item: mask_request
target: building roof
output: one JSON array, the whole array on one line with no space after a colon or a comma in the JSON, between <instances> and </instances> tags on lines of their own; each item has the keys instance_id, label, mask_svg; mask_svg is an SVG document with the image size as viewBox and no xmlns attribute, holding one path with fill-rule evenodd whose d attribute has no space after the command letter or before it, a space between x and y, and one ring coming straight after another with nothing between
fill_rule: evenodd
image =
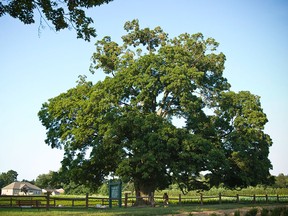
<instances>
[{"instance_id":1,"label":"building roof","mask_svg":"<svg viewBox=\"0 0 288 216\"><path fill-rule=\"evenodd\" d=\"M25 187L32 190L41 190L40 188L28 182L14 182L8 185L1 189L17 189L21 190L24 186Z\"/></svg>"}]
</instances>

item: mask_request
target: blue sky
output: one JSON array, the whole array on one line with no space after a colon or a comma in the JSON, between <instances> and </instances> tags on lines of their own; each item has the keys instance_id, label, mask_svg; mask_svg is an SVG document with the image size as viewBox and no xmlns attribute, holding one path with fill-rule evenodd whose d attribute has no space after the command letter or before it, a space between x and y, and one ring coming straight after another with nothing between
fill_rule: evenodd
<instances>
[{"instance_id":1,"label":"blue sky","mask_svg":"<svg viewBox=\"0 0 288 216\"><path fill-rule=\"evenodd\" d=\"M37 114L44 102L75 86L79 75L87 75L89 79L96 81L104 77L100 72L92 75L89 72L90 59L95 49L94 42L109 34L114 41L120 41L120 37L124 34L123 26L126 21L138 18L142 27L152 27L161 26L172 38L184 32L191 33L202 32L205 37L213 37L220 43L219 50L225 54L227 59L224 75L230 83L233 91L248 90L261 97L262 106L269 120L264 130L273 138L273 145L270 149L269 157L273 165L272 174L277 175L281 173L288 175L288 161L287 157L288 147L287 133L288 79L288 2L284 0L218 0L197 0L144 0L115 0L108 4L89 10L88 14L93 17L98 36L89 43L76 38L75 32L67 30L55 33L47 27L38 34L39 20L33 25L26 25L6 15L0 18L0 96L1 100L0 125L1 148L0 167L0 172L6 172L11 169L15 170L19 174L18 180L26 179L30 180L35 179L40 174L47 173L51 170L56 171L60 168L60 162L63 156L63 151L52 149L44 143L45 137L45 129L39 121Z\"/></svg>"}]
</instances>

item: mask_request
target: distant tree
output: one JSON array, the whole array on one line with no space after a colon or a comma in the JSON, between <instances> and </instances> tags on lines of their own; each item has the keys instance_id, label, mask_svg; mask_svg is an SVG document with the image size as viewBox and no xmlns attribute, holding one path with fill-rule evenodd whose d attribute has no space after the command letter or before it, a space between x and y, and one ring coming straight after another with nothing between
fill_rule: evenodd
<instances>
[{"instance_id":1,"label":"distant tree","mask_svg":"<svg viewBox=\"0 0 288 216\"><path fill-rule=\"evenodd\" d=\"M13 170L10 170L6 173L4 172L0 174L0 189L6 186L7 185L16 181L17 181L18 172L17 174L17 172ZM0 190L0 194L1 194L1 190Z\"/></svg>"},{"instance_id":2,"label":"distant tree","mask_svg":"<svg viewBox=\"0 0 288 216\"><path fill-rule=\"evenodd\" d=\"M283 175L285 174L281 173L279 175L275 177L275 187L282 188L288 188L288 175Z\"/></svg>"},{"instance_id":3,"label":"distant tree","mask_svg":"<svg viewBox=\"0 0 288 216\"><path fill-rule=\"evenodd\" d=\"M0 17L6 14L18 19L25 24L31 24L35 22L35 13L39 12L40 18L40 27L44 26L43 22L50 27L52 25L57 32L62 29L71 28L75 29L77 33L77 38L82 38L90 42L90 37L96 37L96 31L91 25L93 22L92 18L86 16L85 9L90 8L101 5L105 3L108 3L113 0L83 0L79 1L73 0L31 0L12 0L8 1L2 0L0 3Z\"/></svg>"},{"instance_id":4,"label":"distant tree","mask_svg":"<svg viewBox=\"0 0 288 216\"><path fill-rule=\"evenodd\" d=\"M32 184L35 185L35 180L32 180L22 179L22 182L27 182Z\"/></svg>"},{"instance_id":5,"label":"distant tree","mask_svg":"<svg viewBox=\"0 0 288 216\"><path fill-rule=\"evenodd\" d=\"M14 182L18 180L17 179L18 173L17 172L13 170L9 170L9 171L5 173L6 172L4 172L0 174L0 179L2 183L3 181L3 185L1 185L1 186L5 185L4 186Z\"/></svg>"},{"instance_id":6,"label":"distant tree","mask_svg":"<svg viewBox=\"0 0 288 216\"><path fill-rule=\"evenodd\" d=\"M93 193L94 190L95 192L95 189L91 188L83 184L79 185L80 184L75 184L75 182L71 181L70 180L69 184L64 184L63 187L64 191L65 189L65 194L80 195L82 195L88 193Z\"/></svg>"},{"instance_id":7,"label":"distant tree","mask_svg":"<svg viewBox=\"0 0 288 216\"><path fill-rule=\"evenodd\" d=\"M125 23L124 29L128 32L122 38L124 44L120 45L106 37L96 43L96 51L93 56L92 73L100 69L108 76L94 85L81 77L77 86L44 103L39 113L39 118L47 130L46 143L53 148L64 148L65 154L62 164L62 171L66 177L78 184L85 184L91 188L100 186L107 176L118 176L125 182L133 182L137 196L148 195L158 189L165 189L172 183L176 183L184 193L193 189L204 189L222 182L229 187L251 185L267 182L271 165L268 158L269 148L273 141L263 131L267 119L261 108L259 97L247 92L229 92L230 85L222 75L224 69L225 55L217 51L218 43L212 38L205 39L201 33L191 35L186 33L172 39L159 27L152 29L147 28L141 29L137 20ZM173 123L178 117L185 125L181 126ZM204 171L208 174L203 177L200 173Z\"/></svg>"},{"instance_id":8,"label":"distant tree","mask_svg":"<svg viewBox=\"0 0 288 216\"><path fill-rule=\"evenodd\" d=\"M97 194L102 194L100 195L108 196L109 194L108 182L106 181L104 181L102 185L101 185L97 191ZM124 188L123 186L122 188ZM125 191L124 189L123 191Z\"/></svg>"},{"instance_id":9,"label":"distant tree","mask_svg":"<svg viewBox=\"0 0 288 216\"><path fill-rule=\"evenodd\" d=\"M35 185L41 188L50 189L60 188L62 183L57 177L57 172L51 171L50 170L48 174L41 174L36 178Z\"/></svg>"}]
</instances>

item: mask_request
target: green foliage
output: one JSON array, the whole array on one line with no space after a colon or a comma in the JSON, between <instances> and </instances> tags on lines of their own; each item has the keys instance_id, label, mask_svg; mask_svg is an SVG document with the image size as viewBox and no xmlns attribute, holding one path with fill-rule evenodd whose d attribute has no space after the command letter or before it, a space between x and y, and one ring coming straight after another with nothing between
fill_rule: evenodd
<instances>
[{"instance_id":1,"label":"green foliage","mask_svg":"<svg viewBox=\"0 0 288 216\"><path fill-rule=\"evenodd\" d=\"M40 15L40 25L43 26L43 21L49 26L51 25L47 22L51 22L57 32L58 30L69 28L74 28L77 33L77 38L82 38L90 42L90 37L96 37L96 32L94 28L90 26L93 22L92 18L86 16L85 11L88 8L99 6L105 3L108 3L113 0L72 1L68 0L61 1L59 0L50 1L52 0L43 0L39 1L31 0L30 1L24 0L12 0L10 1L0 1L0 17L8 13L12 17L18 19L25 24L31 24L35 22L34 14L37 10Z\"/></svg>"},{"instance_id":2,"label":"green foliage","mask_svg":"<svg viewBox=\"0 0 288 216\"><path fill-rule=\"evenodd\" d=\"M261 211L261 216L269 216L270 215L269 212L270 212L269 209L263 208Z\"/></svg>"},{"instance_id":3,"label":"green foliage","mask_svg":"<svg viewBox=\"0 0 288 216\"><path fill-rule=\"evenodd\" d=\"M91 191L94 191L88 187L84 185L76 185L75 183L71 182L72 183L65 185L67 184L63 185L64 191L65 189L65 194L70 195L83 195L87 193L91 193Z\"/></svg>"},{"instance_id":4,"label":"green foliage","mask_svg":"<svg viewBox=\"0 0 288 216\"><path fill-rule=\"evenodd\" d=\"M48 171L50 172L47 174L42 174L38 175L37 179L36 177L35 185L41 188L49 189L53 189L61 187L60 184L56 183L52 180L54 180L53 177L58 174L52 171Z\"/></svg>"},{"instance_id":5,"label":"green foliage","mask_svg":"<svg viewBox=\"0 0 288 216\"><path fill-rule=\"evenodd\" d=\"M258 209L257 208L254 208L250 209L247 213L246 211L245 216L256 216L258 212Z\"/></svg>"},{"instance_id":6,"label":"green foliage","mask_svg":"<svg viewBox=\"0 0 288 216\"><path fill-rule=\"evenodd\" d=\"M277 188L288 188L288 175L283 175L285 174L281 173L279 175L275 177L275 185L273 185Z\"/></svg>"},{"instance_id":7,"label":"green foliage","mask_svg":"<svg viewBox=\"0 0 288 216\"><path fill-rule=\"evenodd\" d=\"M35 183L38 187L48 189L57 189L62 188L65 190L65 194L70 195L83 195L87 193L92 194L92 193L97 191L97 188L91 188L86 185L81 184L77 184L74 182L64 177L58 172L51 171L47 174L42 174L37 177ZM98 190L99 193L104 195L108 192L104 192L105 184L101 185L103 186ZM106 186L106 190L108 190L107 188Z\"/></svg>"},{"instance_id":8,"label":"green foliage","mask_svg":"<svg viewBox=\"0 0 288 216\"><path fill-rule=\"evenodd\" d=\"M240 216L240 212L241 211L237 210L234 212L234 216Z\"/></svg>"},{"instance_id":9,"label":"green foliage","mask_svg":"<svg viewBox=\"0 0 288 216\"><path fill-rule=\"evenodd\" d=\"M91 188L99 187L108 176L118 176L125 182L133 182L137 195L146 194L166 188L173 183L177 185L183 193L196 189L207 189L211 186L223 184L230 187L263 184L268 183L270 164L268 157L269 147L272 143L268 135L262 132L267 119L262 110L259 97L245 91L237 93L229 91L230 85L223 76L225 55L217 51L218 43L212 38L205 39L201 33L193 34L185 33L171 39L160 27L141 29L137 19L125 24L124 28L128 33L122 37L123 42L120 46L108 36L98 41L92 59L91 72L102 71L107 74L105 79L94 84L81 77L77 86L44 103L38 115L40 120L47 130L47 138L45 142L53 148L63 148L65 152L61 172L68 182L73 181L76 185L83 184ZM176 118L183 120L183 127L174 124ZM207 109L214 113L208 115ZM209 174L201 176L203 171Z\"/></svg>"},{"instance_id":10,"label":"green foliage","mask_svg":"<svg viewBox=\"0 0 288 216\"><path fill-rule=\"evenodd\" d=\"M18 180L17 179L18 173L17 172L13 170L9 170L9 171L5 173L6 172L2 172L0 175L0 189L8 185L9 184L14 182Z\"/></svg>"},{"instance_id":11,"label":"green foliage","mask_svg":"<svg viewBox=\"0 0 288 216\"><path fill-rule=\"evenodd\" d=\"M269 215L274 216L281 216L279 215L283 216L281 215L286 216L288 216L288 208L286 207L278 207L274 208L270 210L271 214Z\"/></svg>"},{"instance_id":12,"label":"green foliage","mask_svg":"<svg viewBox=\"0 0 288 216\"><path fill-rule=\"evenodd\" d=\"M277 194L281 196L281 195L285 195L288 194L288 189L284 188L278 188L270 187L259 185L258 185L254 187L250 186L245 188L230 189L222 187L213 187L208 190L204 191L196 190L189 191L186 195L192 197L199 196L200 192L202 192L204 196L217 196L220 192L222 195L231 196L236 196L237 194L241 195L252 196L255 194L258 195L265 196L266 194L270 196L275 196L275 200ZM178 197L179 194L181 194L181 190L174 185L175 186L170 186L169 189L158 191L155 192L155 195L160 196L165 192L174 197Z\"/></svg>"},{"instance_id":13,"label":"green foliage","mask_svg":"<svg viewBox=\"0 0 288 216\"><path fill-rule=\"evenodd\" d=\"M97 194L103 195L104 196L108 196L109 195L108 184L106 181L104 184L101 185L103 186L99 187L98 191L97 189Z\"/></svg>"},{"instance_id":14,"label":"green foliage","mask_svg":"<svg viewBox=\"0 0 288 216\"><path fill-rule=\"evenodd\" d=\"M269 171L272 167L270 160L268 158L269 148L272 144L271 138L266 134L264 132L264 126L268 120L261 107L260 101L260 97L253 95L249 92L245 91L238 92L240 93L228 92L223 93L219 105L219 109L216 111L219 117L216 121L216 125L222 130L218 132L222 138L223 145L226 157L227 159L225 165L213 175L211 175L211 180L217 184L222 183L229 187L245 187L250 185L255 186L258 184L272 184L273 180L270 176ZM226 169L233 170L229 175L225 175ZM256 163L258 167L254 167Z\"/></svg>"},{"instance_id":15,"label":"green foliage","mask_svg":"<svg viewBox=\"0 0 288 216\"><path fill-rule=\"evenodd\" d=\"M32 180L22 179L21 182L27 182L33 185L35 185L35 180L34 179Z\"/></svg>"},{"instance_id":16,"label":"green foliage","mask_svg":"<svg viewBox=\"0 0 288 216\"><path fill-rule=\"evenodd\" d=\"M288 216L288 208L287 207L283 207L283 216Z\"/></svg>"}]
</instances>

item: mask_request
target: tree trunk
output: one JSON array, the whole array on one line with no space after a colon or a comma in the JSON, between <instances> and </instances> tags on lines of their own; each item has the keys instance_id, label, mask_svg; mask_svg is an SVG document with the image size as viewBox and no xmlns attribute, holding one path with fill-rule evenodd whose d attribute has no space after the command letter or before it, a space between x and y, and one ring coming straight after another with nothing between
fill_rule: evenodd
<instances>
[{"instance_id":1,"label":"tree trunk","mask_svg":"<svg viewBox=\"0 0 288 216\"><path fill-rule=\"evenodd\" d=\"M148 183L144 184L140 184L135 182L134 184L135 188L136 196L136 201L135 205L138 206L149 205L154 206L154 195L155 187L152 185Z\"/></svg>"}]
</instances>

